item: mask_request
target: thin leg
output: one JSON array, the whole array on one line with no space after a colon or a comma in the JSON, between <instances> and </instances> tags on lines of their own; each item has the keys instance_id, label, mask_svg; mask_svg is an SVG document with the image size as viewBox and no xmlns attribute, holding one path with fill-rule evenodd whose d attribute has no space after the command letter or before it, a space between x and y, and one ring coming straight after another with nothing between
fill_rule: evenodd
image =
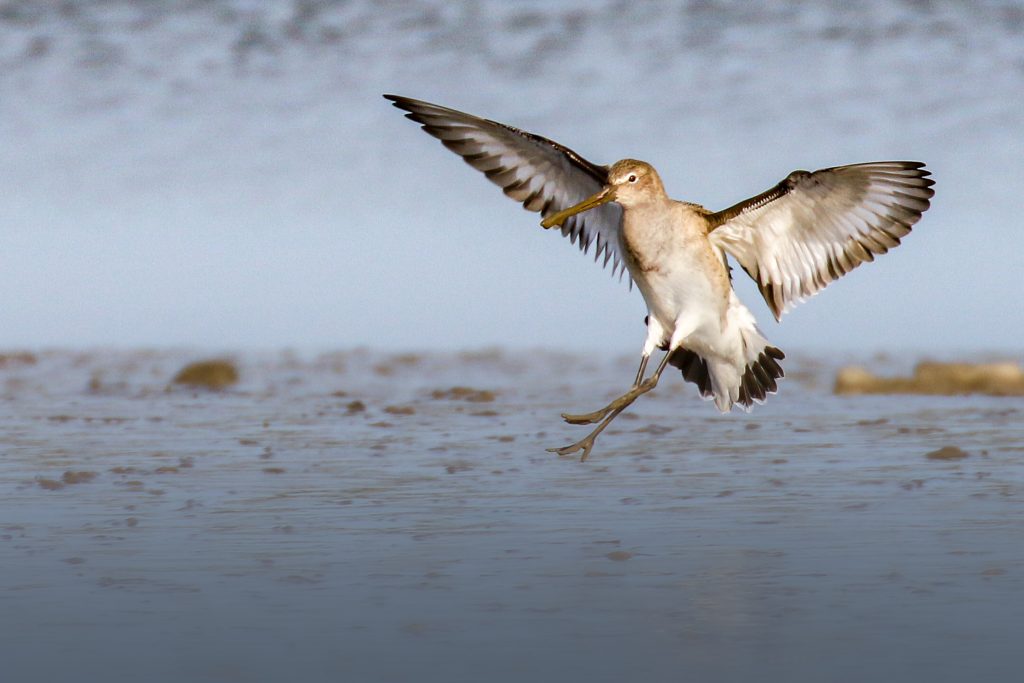
<instances>
[{"instance_id":1,"label":"thin leg","mask_svg":"<svg viewBox=\"0 0 1024 683\"><path fill-rule=\"evenodd\" d=\"M645 371L647 367L650 355L642 355L640 365L635 378L634 382L632 386L635 387L639 386L643 379Z\"/></svg>"},{"instance_id":2,"label":"thin leg","mask_svg":"<svg viewBox=\"0 0 1024 683\"><path fill-rule=\"evenodd\" d=\"M560 448L550 448L546 450L565 456L573 454L577 451L583 450L579 461L586 461L597 437L611 422L617 416L630 405L640 396L654 389L657 385L661 375L667 365L671 355L669 351L664 357L653 375L610 404L608 414L592 432L576 443Z\"/></svg>"},{"instance_id":3,"label":"thin leg","mask_svg":"<svg viewBox=\"0 0 1024 683\"><path fill-rule=\"evenodd\" d=\"M621 401L640 386L649 360L649 355L643 355L633 384L630 390L603 408L593 412L585 414L573 414L563 413L562 416L565 421L571 424L592 424L600 421L617 407Z\"/></svg>"}]
</instances>

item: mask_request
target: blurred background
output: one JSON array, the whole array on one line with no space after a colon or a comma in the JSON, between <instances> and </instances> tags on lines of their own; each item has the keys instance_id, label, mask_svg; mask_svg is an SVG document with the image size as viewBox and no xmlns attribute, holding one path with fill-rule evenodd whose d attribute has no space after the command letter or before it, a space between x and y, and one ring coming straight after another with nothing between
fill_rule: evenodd
<instances>
[{"instance_id":1,"label":"blurred background","mask_svg":"<svg viewBox=\"0 0 1024 683\"><path fill-rule=\"evenodd\" d=\"M1018 349L1024 320L1016 295L1024 260L1019 204L1024 177L1024 4L1019 2L891 1L752 3L738 1L632 2L230 0L150 1L0 0L0 347L136 347L437 349L500 346L631 352L641 345L645 310L640 296L579 253L380 99L385 91L426 99L547 135L600 164L630 155L656 165L671 195L720 209L772 186L791 170L883 159L926 160L937 181L935 203L900 249L842 279L776 325L753 286L743 282L740 292L773 342L785 349L965 351Z\"/></svg>"},{"instance_id":2,"label":"blurred background","mask_svg":"<svg viewBox=\"0 0 1024 683\"><path fill-rule=\"evenodd\" d=\"M1024 312L1017 298L1024 257L1020 204L1024 188L1024 2L845 0L841 2L650 1L0 0L0 660L5 681L437 681L626 680L774 681L1013 681L1024 583L1024 404L1024 377L1018 363L948 366L960 383L943 383L942 366L916 360L1021 359ZM925 160L937 180L935 202L899 249L853 272L776 324L751 282L735 282L771 341L788 352L783 393L749 415L720 416L676 376L615 421L585 464L544 452L586 433L561 423L558 412L594 409L632 377L643 336L643 299L390 107L382 92L423 98L549 136L599 164L635 156L657 166L671 195L720 209L769 188L793 170L886 159Z\"/></svg>"}]
</instances>

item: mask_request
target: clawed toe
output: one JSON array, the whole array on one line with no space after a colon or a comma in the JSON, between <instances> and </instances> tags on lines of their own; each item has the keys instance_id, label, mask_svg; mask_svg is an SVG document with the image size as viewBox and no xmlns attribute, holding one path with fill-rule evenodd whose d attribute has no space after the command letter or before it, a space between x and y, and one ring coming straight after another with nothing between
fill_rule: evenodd
<instances>
[{"instance_id":1,"label":"clawed toe","mask_svg":"<svg viewBox=\"0 0 1024 683\"><path fill-rule=\"evenodd\" d=\"M570 456L581 450L580 462L585 461L593 448L594 442L593 434L573 444L559 448L548 448L547 451L558 454L560 456Z\"/></svg>"},{"instance_id":2,"label":"clawed toe","mask_svg":"<svg viewBox=\"0 0 1024 683\"><path fill-rule=\"evenodd\" d=\"M605 409L584 414L576 414L562 413L561 416L568 424L581 425L597 423L606 416L609 411Z\"/></svg>"},{"instance_id":3,"label":"clawed toe","mask_svg":"<svg viewBox=\"0 0 1024 683\"><path fill-rule=\"evenodd\" d=\"M583 439L571 445L559 448L550 448L546 450L561 456L570 456L581 450L580 462L585 461L589 455L599 434L610 424L612 420L636 400L640 396L655 388L671 354L666 354L653 375L647 379L642 381L644 370L646 366L646 355L642 362L637 375L636 381L631 389L600 410L584 414L576 414L562 413L562 417L567 423L578 425L600 423L594 430Z\"/></svg>"}]
</instances>

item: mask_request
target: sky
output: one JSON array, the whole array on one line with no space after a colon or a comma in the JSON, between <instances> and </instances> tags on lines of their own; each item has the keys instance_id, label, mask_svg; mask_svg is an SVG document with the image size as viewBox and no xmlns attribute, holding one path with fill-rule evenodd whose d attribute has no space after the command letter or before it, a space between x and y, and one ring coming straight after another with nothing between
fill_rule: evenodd
<instances>
[{"instance_id":1,"label":"sky","mask_svg":"<svg viewBox=\"0 0 1024 683\"><path fill-rule=\"evenodd\" d=\"M910 350L939 356L968 350L1020 354L1024 309L1016 300L1024 253L1018 203L1024 184L1024 4L937 2L752 3L740 2L338 2L309 0L192 2L11 2L0 5L0 348L193 347L216 349L468 349L495 346L638 353L644 338L642 298L528 213L388 105L380 94L392 92L437 102L552 137L599 164L634 156L657 167L670 195L718 210L772 186L791 171L890 158L926 161L936 180L934 204L900 248L843 278L775 323L752 283L737 281L737 289L773 344L789 349L867 353Z\"/></svg>"}]
</instances>

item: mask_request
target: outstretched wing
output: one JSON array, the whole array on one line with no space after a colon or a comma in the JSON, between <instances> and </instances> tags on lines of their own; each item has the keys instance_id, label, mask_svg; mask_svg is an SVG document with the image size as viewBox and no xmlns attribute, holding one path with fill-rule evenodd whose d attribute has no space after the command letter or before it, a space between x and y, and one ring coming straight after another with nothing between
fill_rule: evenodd
<instances>
[{"instance_id":1,"label":"outstretched wing","mask_svg":"<svg viewBox=\"0 0 1024 683\"><path fill-rule=\"evenodd\" d=\"M709 214L709 239L734 257L757 283L763 296L777 319L793 305L818 292L828 284L865 262L896 247L929 206L934 193L929 172L921 162L890 161L859 164L825 169L813 172L795 171L772 189L720 212Z\"/></svg>"},{"instance_id":2,"label":"outstretched wing","mask_svg":"<svg viewBox=\"0 0 1024 683\"><path fill-rule=\"evenodd\" d=\"M539 212L546 217L576 204L599 191L607 181L607 168L587 161L571 150L551 140L496 122L430 103L394 95L383 95L396 106L408 112L406 117L422 125L423 130L436 138L503 189L504 193L522 203L527 210ZM621 206L609 203L570 218L563 223L560 231L586 253L593 244L595 248L595 261L603 256L605 266L611 260L613 273L624 268L619 252L619 238L622 215Z\"/></svg>"}]
</instances>

